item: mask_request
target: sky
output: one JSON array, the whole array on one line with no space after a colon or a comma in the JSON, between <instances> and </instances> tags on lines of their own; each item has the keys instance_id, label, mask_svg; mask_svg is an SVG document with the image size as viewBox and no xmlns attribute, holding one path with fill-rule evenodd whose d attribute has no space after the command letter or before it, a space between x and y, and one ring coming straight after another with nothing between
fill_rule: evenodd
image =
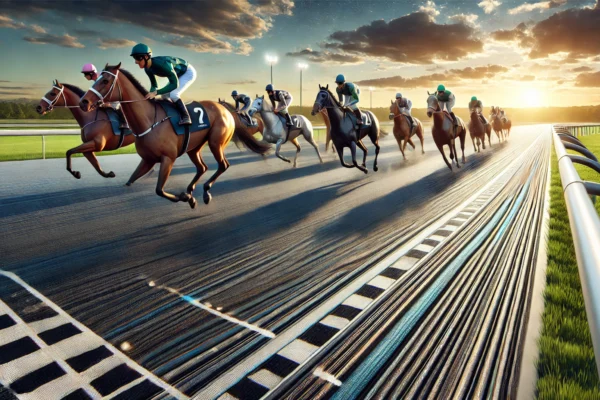
<instances>
[{"instance_id":1,"label":"sky","mask_svg":"<svg viewBox=\"0 0 600 400\"><path fill-rule=\"evenodd\" d=\"M433 91L441 82L456 95L458 107L465 107L472 96L477 96L486 106L521 107L600 105L600 0L531 0L527 2L510 0L446 0L403 1L375 0L247 0L157 1L0 0L0 99L23 98L40 98L50 89L53 79L85 88L89 85L80 72L83 63L92 62L100 69L107 63L122 65L150 87L148 79L128 55L134 43L143 42L152 47L154 56L165 55L181 57L193 65L198 73L197 81L184 94L184 100L228 98L233 89L251 96L264 94L265 85L270 82L270 68L266 55L277 56L278 60L273 66L273 85L291 93L297 106L300 102L300 62L308 66L303 72L302 105L313 104L319 84L334 86L335 75L342 73L361 88L361 107L382 107L388 105L398 91L411 100L416 108L424 107L428 91Z\"/></svg>"}]
</instances>

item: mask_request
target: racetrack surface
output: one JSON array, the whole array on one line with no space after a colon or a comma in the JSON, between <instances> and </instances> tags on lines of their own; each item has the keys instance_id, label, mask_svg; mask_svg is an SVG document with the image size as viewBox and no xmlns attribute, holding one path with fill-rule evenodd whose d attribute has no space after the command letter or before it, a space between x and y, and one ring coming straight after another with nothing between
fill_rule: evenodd
<instances>
[{"instance_id":1,"label":"racetrack surface","mask_svg":"<svg viewBox=\"0 0 600 400\"><path fill-rule=\"evenodd\" d=\"M117 179L103 179L82 159L74 160L74 168L82 171L82 180L75 180L65 169L64 160L0 163L1 269L14 273L86 327L116 347L128 342L127 356L186 395L194 396L273 339L269 335L279 336L341 290L370 264L382 259L464 202L507 169L527 148L532 154L550 143L542 137L549 133L549 126L535 125L514 128L508 141L475 154L469 138L466 145L467 165L449 172L427 131L424 156L420 154L420 143L404 162L392 135L382 139L378 173L372 171L374 149L367 139L369 174L343 168L332 154L324 155L325 164L320 165L314 151L304 142L296 170L272 155L263 160L254 154L230 149L228 156L231 166L212 188L213 200L208 206L201 203L201 184L196 194L200 203L194 211L185 203L172 203L155 195L156 172L129 187L122 186L139 161L137 154L100 158L104 171L115 171ZM176 194L185 189L195 170L189 160L182 156L174 168L166 189ZM210 170L199 182L204 182L217 167L210 153L203 153ZM285 156L293 157L288 144ZM240 377L232 377L232 386Z\"/></svg>"}]
</instances>

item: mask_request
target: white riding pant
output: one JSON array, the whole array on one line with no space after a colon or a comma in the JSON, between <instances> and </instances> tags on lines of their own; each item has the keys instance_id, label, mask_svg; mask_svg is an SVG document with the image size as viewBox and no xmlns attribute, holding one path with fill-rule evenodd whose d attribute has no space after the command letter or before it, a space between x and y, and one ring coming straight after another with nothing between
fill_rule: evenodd
<instances>
[{"instance_id":1,"label":"white riding pant","mask_svg":"<svg viewBox=\"0 0 600 400\"><path fill-rule=\"evenodd\" d=\"M454 107L455 103L455 98L453 93L449 98L449 101L445 102L439 101L441 111L443 111L445 106L448 112L452 112L452 108Z\"/></svg>"},{"instance_id":2,"label":"white riding pant","mask_svg":"<svg viewBox=\"0 0 600 400\"><path fill-rule=\"evenodd\" d=\"M174 102L178 101L181 97L182 93L189 88L196 79L197 75L196 71L192 65L188 64L186 72L179 78L179 86L171 92L163 94L162 97L164 99L169 99Z\"/></svg>"}]
</instances>

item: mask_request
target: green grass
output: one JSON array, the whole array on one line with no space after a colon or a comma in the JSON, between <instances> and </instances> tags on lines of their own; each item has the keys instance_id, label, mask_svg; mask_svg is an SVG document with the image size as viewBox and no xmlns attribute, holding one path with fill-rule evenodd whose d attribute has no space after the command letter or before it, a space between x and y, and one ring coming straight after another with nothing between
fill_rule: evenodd
<instances>
[{"instance_id":1,"label":"green grass","mask_svg":"<svg viewBox=\"0 0 600 400\"><path fill-rule=\"evenodd\" d=\"M9 137L0 137L0 161L14 161L40 159L42 158L42 140L41 136L28 136L16 137L13 136ZM81 144L81 140L79 136L73 135L67 136L46 136L46 158L64 158L67 150L75 147ZM136 152L134 144L114 151L104 152L97 154L102 156L120 154L130 154ZM316 129L314 132L315 141L324 143L325 139L325 129ZM302 148L306 149L307 143L300 140ZM75 154L74 157L81 157L81 154ZM294 146L290 144L286 147ZM234 146L231 142L229 145Z\"/></svg>"},{"instance_id":2,"label":"green grass","mask_svg":"<svg viewBox=\"0 0 600 400\"><path fill-rule=\"evenodd\" d=\"M41 118L39 119L0 119L0 124L41 124L50 125L59 124L57 125L66 124L77 124L76 119L57 119L55 120L51 119Z\"/></svg>"},{"instance_id":3,"label":"green grass","mask_svg":"<svg viewBox=\"0 0 600 400\"><path fill-rule=\"evenodd\" d=\"M600 399L600 386L586 313L573 243L558 168L556 156L553 151L550 197L550 218L548 248L547 285L544 293L545 305L542 330L539 342L540 357L537 366L539 377L537 384L537 398L542 399L558 399L596 400ZM595 154L600 155L600 134L581 138L582 142ZM600 174L583 166L575 165L580 177L585 180L600 182ZM600 198L595 205L600 216Z\"/></svg>"}]
</instances>

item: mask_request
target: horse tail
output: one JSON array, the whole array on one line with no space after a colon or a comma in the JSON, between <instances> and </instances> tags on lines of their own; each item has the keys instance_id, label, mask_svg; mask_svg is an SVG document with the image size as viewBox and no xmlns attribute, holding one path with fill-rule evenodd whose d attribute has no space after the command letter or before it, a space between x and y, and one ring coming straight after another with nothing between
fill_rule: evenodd
<instances>
[{"instance_id":1,"label":"horse tail","mask_svg":"<svg viewBox=\"0 0 600 400\"><path fill-rule=\"evenodd\" d=\"M233 140L236 145L241 142L246 148L258 154L262 155L266 154L271 150L271 146L264 142L258 140L246 129L239 129L234 132Z\"/></svg>"}]
</instances>

